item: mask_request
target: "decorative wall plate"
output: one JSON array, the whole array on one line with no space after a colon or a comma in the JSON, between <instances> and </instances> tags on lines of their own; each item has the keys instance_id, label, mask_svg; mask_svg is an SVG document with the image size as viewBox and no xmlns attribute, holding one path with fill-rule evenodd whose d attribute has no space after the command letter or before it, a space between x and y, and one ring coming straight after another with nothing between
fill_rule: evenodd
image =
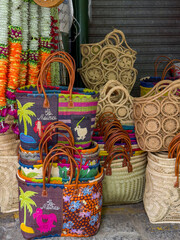
<instances>
[{"instance_id":1,"label":"decorative wall plate","mask_svg":"<svg viewBox=\"0 0 180 240\"><path fill-rule=\"evenodd\" d=\"M55 7L59 5L65 1L63 0L35 0L33 1L42 7L46 7L50 8Z\"/></svg>"}]
</instances>

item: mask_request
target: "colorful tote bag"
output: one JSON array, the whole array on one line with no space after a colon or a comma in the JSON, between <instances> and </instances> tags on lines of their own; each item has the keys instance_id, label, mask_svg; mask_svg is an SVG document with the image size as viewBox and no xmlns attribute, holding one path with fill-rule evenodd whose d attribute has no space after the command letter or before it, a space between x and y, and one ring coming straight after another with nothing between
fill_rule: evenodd
<instances>
[{"instance_id":1,"label":"colorful tote bag","mask_svg":"<svg viewBox=\"0 0 180 240\"><path fill-rule=\"evenodd\" d=\"M75 146L78 148L87 148L91 145L92 137L95 121L96 112L99 95L98 92L89 89L81 88L73 88L75 77L75 65L74 60L68 53L60 52L60 51L50 55L46 60L41 68L37 84L37 86L27 86L17 90L16 95L17 102L20 137L22 148L26 150L34 150L38 149L38 145L43 133L49 124L58 120L67 124L72 130L75 141ZM47 70L51 62L59 62L64 64L69 74L69 87L58 87L44 86ZM63 141L60 135L58 139L52 139L52 146L58 141Z\"/></svg>"},{"instance_id":2,"label":"colorful tote bag","mask_svg":"<svg viewBox=\"0 0 180 240\"><path fill-rule=\"evenodd\" d=\"M19 187L19 213L20 227L24 238L28 239L46 237L70 236L71 237L88 237L96 234L100 225L102 205L102 182L104 174L102 169L94 180L79 183L79 178L80 168L78 168L76 161L69 155L71 165L68 184L62 184L62 181L53 179L46 177L46 173L51 170L50 165L55 156L62 155L59 151L53 155L51 150L44 160L43 167L43 177L42 182L33 182L23 177L18 170L17 176ZM77 171L76 179L73 178L74 164Z\"/></svg>"}]
</instances>

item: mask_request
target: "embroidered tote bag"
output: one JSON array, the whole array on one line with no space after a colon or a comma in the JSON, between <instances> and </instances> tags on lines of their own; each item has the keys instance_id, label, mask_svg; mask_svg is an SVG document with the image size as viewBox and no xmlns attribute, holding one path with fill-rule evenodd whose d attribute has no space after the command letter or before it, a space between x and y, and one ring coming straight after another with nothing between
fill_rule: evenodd
<instances>
[{"instance_id":1,"label":"embroidered tote bag","mask_svg":"<svg viewBox=\"0 0 180 240\"><path fill-rule=\"evenodd\" d=\"M49 237L67 236L74 237L88 237L96 234L100 225L102 205L102 191L103 167L93 180L83 181L80 180L79 175L81 168L79 168L76 162L70 154L62 152L60 149L54 153L52 149L43 161L43 178L35 181L28 179L21 174L21 170L19 168L17 175L19 190L19 213L20 227L24 238L27 239ZM51 164L53 164L54 157L60 156L62 153L69 157L70 165L69 179L63 184L64 181L60 178L51 178L45 176L50 176L51 172ZM74 167L77 171L76 179L73 177Z\"/></svg>"},{"instance_id":2,"label":"embroidered tote bag","mask_svg":"<svg viewBox=\"0 0 180 240\"><path fill-rule=\"evenodd\" d=\"M98 99L99 95L98 92L84 88L72 88L75 80L75 66L74 59L67 53L59 51L50 55L46 60L41 68L37 84L37 86L27 86L17 90L16 94L17 102L19 124L21 147L26 150L34 150L38 149L38 145L43 133L49 124L56 121L61 121L68 125L72 130L75 141L75 146L78 148L87 148L91 145L96 113ZM46 74L51 62L59 62L64 64L69 74L69 87L58 87L44 86L46 81ZM57 139L52 139L52 145L57 144ZM63 141L60 135L58 141Z\"/></svg>"}]
</instances>

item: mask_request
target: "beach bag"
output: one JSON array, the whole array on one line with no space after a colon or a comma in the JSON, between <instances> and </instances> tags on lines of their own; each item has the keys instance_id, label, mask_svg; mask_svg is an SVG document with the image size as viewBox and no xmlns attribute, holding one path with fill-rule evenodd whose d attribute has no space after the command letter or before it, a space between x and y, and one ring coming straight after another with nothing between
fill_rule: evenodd
<instances>
[{"instance_id":1,"label":"beach bag","mask_svg":"<svg viewBox=\"0 0 180 240\"><path fill-rule=\"evenodd\" d=\"M102 205L102 191L103 169L102 167L96 177L91 180L85 181L81 181L79 178L80 169L72 156L68 155L68 150L66 154L69 158L71 167L69 173L69 178L64 184L61 178L50 178L51 170L51 164L53 164L54 157L61 156L62 152L60 151L52 154L54 150L51 150L44 160L43 165L43 176L42 180L30 181L32 180L26 178L22 175L20 170L18 170L17 176L19 187L19 214L20 226L24 238L27 239L47 237L56 237L60 236L65 237L65 236L72 237L88 237L96 234L100 225ZM77 175L73 179L74 169L75 167L77 171Z\"/></svg>"},{"instance_id":2,"label":"beach bag","mask_svg":"<svg viewBox=\"0 0 180 240\"><path fill-rule=\"evenodd\" d=\"M98 93L92 90L81 88L73 88L75 77L75 66L74 59L67 53L59 51L50 55L44 63L40 71L37 86L27 86L17 90L16 95L18 112L20 139L22 148L26 150L38 150L38 144L45 130L51 122L61 121L68 125L72 130L75 141L75 146L78 148L87 148L91 145L92 139L92 134L94 126L97 106L98 98ZM51 62L60 62L64 64L69 74L69 87L50 87L52 86L45 87L46 73ZM57 137L52 139L52 145L57 144Z\"/></svg>"}]
</instances>

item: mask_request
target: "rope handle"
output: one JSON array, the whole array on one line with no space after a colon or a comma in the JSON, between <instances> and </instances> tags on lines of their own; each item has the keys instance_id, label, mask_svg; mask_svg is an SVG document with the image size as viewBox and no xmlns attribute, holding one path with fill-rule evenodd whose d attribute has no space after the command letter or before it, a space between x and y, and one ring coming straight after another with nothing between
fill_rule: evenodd
<instances>
[{"instance_id":1,"label":"rope handle","mask_svg":"<svg viewBox=\"0 0 180 240\"><path fill-rule=\"evenodd\" d=\"M37 89L39 94L43 92L45 100L44 101L43 107L46 108L50 108L50 106L48 98L43 85L45 84L46 80L47 73L51 63L56 62L62 63L66 68L68 72L69 76L70 83L69 84L68 90L70 93L70 100L68 106L68 107L72 107L74 106L72 100L72 91L75 79L75 61L70 54L60 51L56 51L58 52L53 53L47 57L45 61L43 63L40 70L37 82ZM61 57L56 57L59 56Z\"/></svg>"}]
</instances>

